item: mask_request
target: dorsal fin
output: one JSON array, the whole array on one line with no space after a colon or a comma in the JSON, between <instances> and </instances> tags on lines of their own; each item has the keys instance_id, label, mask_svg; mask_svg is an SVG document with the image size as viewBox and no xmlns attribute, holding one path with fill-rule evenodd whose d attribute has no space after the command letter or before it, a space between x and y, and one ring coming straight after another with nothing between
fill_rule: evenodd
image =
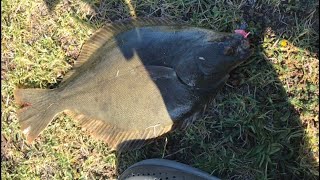
<instances>
[{"instance_id":1,"label":"dorsal fin","mask_svg":"<svg viewBox=\"0 0 320 180\"><path fill-rule=\"evenodd\" d=\"M108 24L101 28L96 31L83 46L79 56L73 67L64 77L62 83L66 83L72 77L76 75L77 70L85 64L89 64L92 62L88 62L90 58L96 51L107 43L113 43L112 39L118 34L132 29L136 27L153 26L166 26L183 25L184 23L180 21L178 22L164 18L140 18L132 19L128 18L130 19L125 19Z\"/></svg>"}]
</instances>

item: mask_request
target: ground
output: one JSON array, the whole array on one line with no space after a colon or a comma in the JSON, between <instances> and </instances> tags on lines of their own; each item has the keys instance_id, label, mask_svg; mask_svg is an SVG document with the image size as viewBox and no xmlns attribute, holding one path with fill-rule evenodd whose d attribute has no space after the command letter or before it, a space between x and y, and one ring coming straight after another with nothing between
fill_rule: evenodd
<instances>
[{"instance_id":1,"label":"ground","mask_svg":"<svg viewBox=\"0 0 320 180\"><path fill-rule=\"evenodd\" d=\"M2 114L1 118L1 178L7 179L114 179L127 167L138 161L149 158L162 158L171 159L191 165L223 179L319 179L319 120L319 59L319 18L318 14L319 2L315 0L270 0L266 1L244 0L229 1L217 0L213 1L197 0L130 1L66 0L5 0L1 2L2 11L1 64L1 78L2 82L1 105ZM95 140L82 131L78 124L68 116L61 114L46 128L33 144L26 145L24 136L20 130L16 114L17 107L12 93L15 87L39 88L55 88L76 60L83 44L95 30L110 22L130 17L131 16L142 17L153 16L185 21L195 26L208 28L218 31L231 32L245 22L251 34L250 39L255 49L255 53L249 60L231 73L231 78L220 92L207 107L203 117L185 131L177 131L161 137L151 144L138 150L120 154L110 150L105 143Z\"/></svg>"}]
</instances>

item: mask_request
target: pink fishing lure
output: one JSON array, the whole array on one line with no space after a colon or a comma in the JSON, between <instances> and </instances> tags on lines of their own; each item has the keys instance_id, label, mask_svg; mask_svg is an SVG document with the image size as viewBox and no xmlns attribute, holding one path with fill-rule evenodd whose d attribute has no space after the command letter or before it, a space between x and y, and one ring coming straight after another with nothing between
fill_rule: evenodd
<instances>
[{"instance_id":1,"label":"pink fishing lure","mask_svg":"<svg viewBox=\"0 0 320 180\"><path fill-rule=\"evenodd\" d=\"M238 29L234 31L236 34L240 34L241 35L245 38L247 38L250 33L251 32L247 32L244 30Z\"/></svg>"}]
</instances>

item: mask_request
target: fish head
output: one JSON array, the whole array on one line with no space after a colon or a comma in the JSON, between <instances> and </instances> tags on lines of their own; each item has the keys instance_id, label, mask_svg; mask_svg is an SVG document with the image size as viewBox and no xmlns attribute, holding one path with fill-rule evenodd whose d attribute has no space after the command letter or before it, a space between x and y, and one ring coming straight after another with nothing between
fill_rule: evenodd
<instances>
[{"instance_id":1,"label":"fish head","mask_svg":"<svg viewBox=\"0 0 320 180\"><path fill-rule=\"evenodd\" d=\"M222 33L218 35L216 34L211 38L209 35L203 44L198 52L198 63L201 70L205 75L224 74L228 73L240 64L246 60L252 55L253 51L250 47L250 44L248 39L240 34Z\"/></svg>"}]
</instances>

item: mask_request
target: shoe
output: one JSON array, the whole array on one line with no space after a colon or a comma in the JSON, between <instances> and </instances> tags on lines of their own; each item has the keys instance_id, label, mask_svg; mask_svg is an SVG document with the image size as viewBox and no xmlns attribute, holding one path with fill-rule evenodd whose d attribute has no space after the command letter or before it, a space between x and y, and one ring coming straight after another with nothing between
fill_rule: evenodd
<instances>
[{"instance_id":1,"label":"shoe","mask_svg":"<svg viewBox=\"0 0 320 180\"><path fill-rule=\"evenodd\" d=\"M188 165L173 161L169 160L161 159L147 159L149 160L144 160L137 163L131 166L122 173L119 180L219 180L219 179L204 172L198 169L192 167Z\"/></svg>"}]
</instances>

